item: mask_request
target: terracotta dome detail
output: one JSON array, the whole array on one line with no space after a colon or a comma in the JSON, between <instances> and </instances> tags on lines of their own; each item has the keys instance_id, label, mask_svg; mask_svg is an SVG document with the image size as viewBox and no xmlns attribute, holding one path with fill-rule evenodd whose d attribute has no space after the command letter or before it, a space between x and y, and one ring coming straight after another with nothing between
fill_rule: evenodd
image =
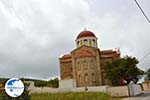
<instances>
[{"instance_id":1,"label":"terracotta dome detail","mask_svg":"<svg viewBox=\"0 0 150 100\"><path fill-rule=\"evenodd\" d=\"M76 39L76 40L83 37L96 37L94 33L90 31L85 30L81 32L80 32Z\"/></svg>"}]
</instances>

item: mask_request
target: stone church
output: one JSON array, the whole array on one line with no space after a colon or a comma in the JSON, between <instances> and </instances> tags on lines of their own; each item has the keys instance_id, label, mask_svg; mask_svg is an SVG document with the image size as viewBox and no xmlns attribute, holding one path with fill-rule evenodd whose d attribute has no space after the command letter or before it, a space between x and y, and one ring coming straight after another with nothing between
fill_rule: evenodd
<instances>
[{"instance_id":1,"label":"stone church","mask_svg":"<svg viewBox=\"0 0 150 100\"><path fill-rule=\"evenodd\" d=\"M77 87L94 86L109 85L112 83L104 77L106 74L104 68L104 63L110 61L120 58L120 53L119 49L111 50L99 50L97 41L98 39L94 33L85 29L84 31L80 32L76 38L75 43L76 41L76 48L69 53L71 54L65 54L59 58L60 68L60 76L59 87L62 88L73 88Z\"/></svg>"}]
</instances>

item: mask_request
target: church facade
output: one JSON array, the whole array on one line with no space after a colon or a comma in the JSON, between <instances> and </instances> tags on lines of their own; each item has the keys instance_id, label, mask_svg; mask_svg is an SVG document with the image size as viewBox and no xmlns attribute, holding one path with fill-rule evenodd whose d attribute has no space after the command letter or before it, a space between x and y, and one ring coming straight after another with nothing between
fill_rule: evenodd
<instances>
[{"instance_id":1,"label":"church facade","mask_svg":"<svg viewBox=\"0 0 150 100\"><path fill-rule=\"evenodd\" d=\"M69 53L71 54L65 54L61 57L59 58L60 68L60 77L59 86L60 88L75 87L95 86L108 85L112 84L111 83L111 82L105 78L106 75L104 67L104 63L110 61L120 58L120 53L119 49L113 50L103 50L101 51L98 47L97 39L98 39L93 32L87 30L83 30L85 31L80 32L75 41L76 43L76 48Z\"/></svg>"}]
</instances>

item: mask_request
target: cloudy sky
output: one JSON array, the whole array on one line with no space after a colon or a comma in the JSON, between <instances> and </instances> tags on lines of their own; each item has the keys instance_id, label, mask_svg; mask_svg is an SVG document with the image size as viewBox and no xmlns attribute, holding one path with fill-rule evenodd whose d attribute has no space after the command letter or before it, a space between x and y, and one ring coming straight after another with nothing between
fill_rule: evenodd
<instances>
[{"instance_id":1,"label":"cloudy sky","mask_svg":"<svg viewBox=\"0 0 150 100\"><path fill-rule=\"evenodd\" d=\"M68 53L75 48L75 39L79 32L83 31L85 27L89 30L95 33L98 38L99 45L98 45L101 50L108 49L120 48L122 56L127 55L134 56L138 58L139 60L150 51L150 25L145 19L135 3L134 0L0 0L0 77L29 77L34 78L47 79L52 77L59 76L59 66L58 57L63 54ZM141 5L150 19L150 0L138 0ZM142 69L146 69L150 67L150 55L139 63L138 67Z\"/></svg>"}]
</instances>

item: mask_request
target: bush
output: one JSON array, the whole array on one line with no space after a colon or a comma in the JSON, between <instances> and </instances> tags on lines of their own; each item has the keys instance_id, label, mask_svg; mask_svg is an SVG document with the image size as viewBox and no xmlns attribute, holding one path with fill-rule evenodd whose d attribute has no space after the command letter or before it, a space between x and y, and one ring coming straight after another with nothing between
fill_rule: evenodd
<instances>
[{"instance_id":1,"label":"bush","mask_svg":"<svg viewBox=\"0 0 150 100\"><path fill-rule=\"evenodd\" d=\"M59 82L58 78L54 78L56 79L52 79L48 81L42 81L38 80L34 81L34 85L37 87L49 87L58 88L59 84Z\"/></svg>"},{"instance_id":2,"label":"bush","mask_svg":"<svg viewBox=\"0 0 150 100\"><path fill-rule=\"evenodd\" d=\"M42 87L47 86L48 82L46 81L35 81L34 84L36 87Z\"/></svg>"},{"instance_id":3,"label":"bush","mask_svg":"<svg viewBox=\"0 0 150 100\"><path fill-rule=\"evenodd\" d=\"M54 79L49 81L49 83L53 86L51 87L58 88L59 86L59 82L58 78L56 78Z\"/></svg>"}]
</instances>

